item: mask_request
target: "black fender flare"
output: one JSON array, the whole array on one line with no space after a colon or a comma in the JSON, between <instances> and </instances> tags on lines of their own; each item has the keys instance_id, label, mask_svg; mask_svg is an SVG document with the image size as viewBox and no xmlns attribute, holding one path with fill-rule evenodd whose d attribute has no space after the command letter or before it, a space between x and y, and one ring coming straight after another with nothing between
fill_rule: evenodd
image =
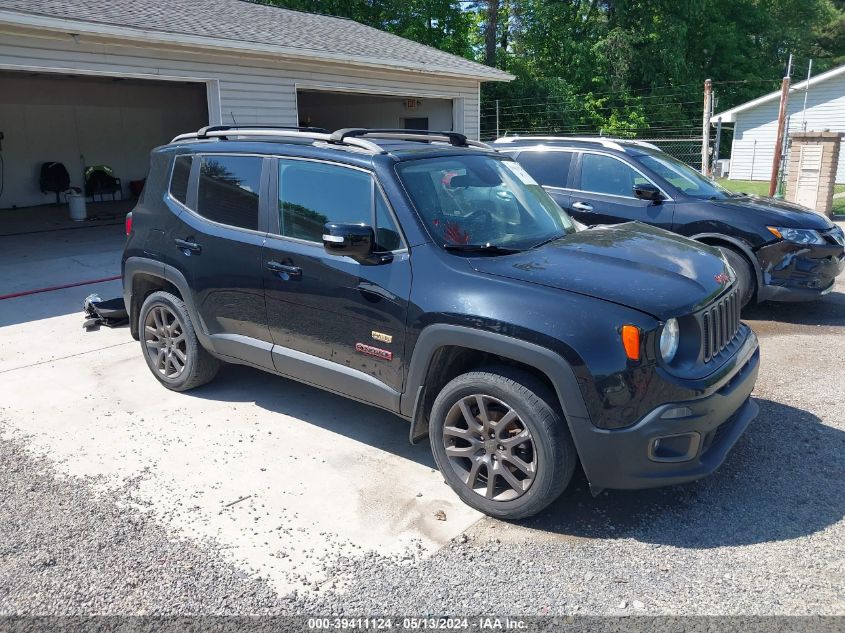
<instances>
[{"instance_id":1,"label":"black fender flare","mask_svg":"<svg viewBox=\"0 0 845 633\"><path fill-rule=\"evenodd\" d=\"M762 272L759 261L748 243L737 238L718 233L701 233L692 236L688 239L699 241L703 239L714 239L732 245L745 255L750 262L754 271L757 283L758 290L764 286Z\"/></svg>"},{"instance_id":2,"label":"black fender flare","mask_svg":"<svg viewBox=\"0 0 845 633\"><path fill-rule=\"evenodd\" d=\"M213 344L195 306L189 284L182 272L174 267L164 263L142 257L133 256L126 259L124 263L123 282L124 302L131 321L134 317L133 312L136 307L133 302L132 291L135 276L142 274L159 278L171 284L177 288L195 326L195 332L202 345L209 350L214 350ZM141 306L137 306L138 311Z\"/></svg>"},{"instance_id":3,"label":"black fender flare","mask_svg":"<svg viewBox=\"0 0 845 633\"><path fill-rule=\"evenodd\" d=\"M535 368L546 376L554 387L561 407L571 430L575 424L590 423L585 402L572 367L562 356L548 348L498 333L450 324L434 324L423 329L417 341L409 364L406 387L400 402L401 415L412 419L410 436L412 443L423 437L427 422L423 412L425 380L435 353L440 347L453 346L499 355Z\"/></svg>"}]
</instances>

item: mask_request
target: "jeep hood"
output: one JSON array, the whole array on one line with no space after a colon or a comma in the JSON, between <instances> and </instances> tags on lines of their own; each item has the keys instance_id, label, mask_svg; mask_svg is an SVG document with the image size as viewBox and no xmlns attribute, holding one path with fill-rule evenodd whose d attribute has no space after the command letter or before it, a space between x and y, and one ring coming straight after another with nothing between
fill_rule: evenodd
<instances>
[{"instance_id":1,"label":"jeep hood","mask_svg":"<svg viewBox=\"0 0 845 633\"><path fill-rule=\"evenodd\" d=\"M830 229L833 225L826 217L812 210L794 203L766 197L754 196L743 196L741 197L720 199L711 201L716 205L727 209L736 214L753 214L753 217L770 226L824 230Z\"/></svg>"},{"instance_id":2,"label":"jeep hood","mask_svg":"<svg viewBox=\"0 0 845 633\"><path fill-rule=\"evenodd\" d=\"M695 311L713 300L726 286L722 274L733 276L718 250L651 226L632 222L610 227L600 227L579 231L542 247L510 255L494 257L472 257L469 263L479 272L582 294L634 308L663 320Z\"/></svg>"}]
</instances>

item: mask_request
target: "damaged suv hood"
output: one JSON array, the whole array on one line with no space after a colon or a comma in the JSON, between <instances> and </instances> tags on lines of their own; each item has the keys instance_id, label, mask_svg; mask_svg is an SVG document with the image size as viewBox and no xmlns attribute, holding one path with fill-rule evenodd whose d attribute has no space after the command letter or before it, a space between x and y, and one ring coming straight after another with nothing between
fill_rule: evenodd
<instances>
[{"instance_id":1,"label":"damaged suv hood","mask_svg":"<svg viewBox=\"0 0 845 633\"><path fill-rule=\"evenodd\" d=\"M733 281L733 274L717 250L660 229L635 222L609 227L600 227L579 231L542 247L507 256L472 258L469 263L479 272L546 286L590 296L634 308L663 320L697 310L710 302Z\"/></svg>"}]
</instances>

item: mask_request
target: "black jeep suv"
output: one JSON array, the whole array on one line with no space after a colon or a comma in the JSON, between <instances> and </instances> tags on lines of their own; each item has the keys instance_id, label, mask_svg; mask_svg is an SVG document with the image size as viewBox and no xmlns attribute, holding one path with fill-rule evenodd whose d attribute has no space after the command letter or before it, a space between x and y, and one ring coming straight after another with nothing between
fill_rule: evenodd
<instances>
[{"instance_id":1,"label":"black jeep suv","mask_svg":"<svg viewBox=\"0 0 845 633\"><path fill-rule=\"evenodd\" d=\"M757 339L739 319L739 297L733 273L718 251L657 228L633 223L618 227L580 229L514 160L452 132L232 128L216 127L181 136L153 151L145 193L129 217L123 268L124 293L134 335L153 374L165 387L182 392L212 380L221 361L250 365L389 410L411 422L411 441L429 436L434 456L447 482L466 503L493 516L517 519L540 511L567 487L579 459L593 490L648 487L690 481L715 470L758 411L751 395L760 364Z\"/></svg>"},{"instance_id":2,"label":"black jeep suv","mask_svg":"<svg viewBox=\"0 0 845 633\"><path fill-rule=\"evenodd\" d=\"M577 220L588 225L611 224L635 220L675 232L720 249L737 274L742 306L753 300L796 301L816 299L832 290L836 276L845 268L845 237L842 230L822 215L798 205L773 199L729 192L710 179L650 144L638 141L597 138L535 137L507 137L496 140L496 147L514 157L546 189L559 205Z\"/></svg>"}]
</instances>

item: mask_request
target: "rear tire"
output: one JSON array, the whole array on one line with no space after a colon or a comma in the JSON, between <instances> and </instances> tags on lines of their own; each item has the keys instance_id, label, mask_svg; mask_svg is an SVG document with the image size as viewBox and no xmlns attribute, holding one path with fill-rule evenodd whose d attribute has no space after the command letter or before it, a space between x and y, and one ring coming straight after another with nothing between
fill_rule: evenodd
<instances>
[{"instance_id":1,"label":"rear tire","mask_svg":"<svg viewBox=\"0 0 845 633\"><path fill-rule=\"evenodd\" d=\"M571 480L577 459L575 448L565 421L558 411L556 396L543 383L527 372L504 366L474 371L456 377L443 388L435 400L430 417L430 442L435 459L447 483L466 504L486 514L501 519L514 520L537 514L560 496Z\"/></svg>"},{"instance_id":2,"label":"rear tire","mask_svg":"<svg viewBox=\"0 0 845 633\"><path fill-rule=\"evenodd\" d=\"M144 357L153 375L166 387L174 391L186 391L205 384L214 378L220 368L220 361L214 357L200 344L185 303L175 295L164 291L156 291L148 296L141 307L139 318L139 337Z\"/></svg>"},{"instance_id":3,"label":"rear tire","mask_svg":"<svg viewBox=\"0 0 845 633\"><path fill-rule=\"evenodd\" d=\"M745 307L752 299L755 293L756 287L756 281L754 271L745 256L733 249L719 246L719 249L723 254L728 262L735 271L737 278L737 284L741 301L741 307Z\"/></svg>"}]
</instances>

